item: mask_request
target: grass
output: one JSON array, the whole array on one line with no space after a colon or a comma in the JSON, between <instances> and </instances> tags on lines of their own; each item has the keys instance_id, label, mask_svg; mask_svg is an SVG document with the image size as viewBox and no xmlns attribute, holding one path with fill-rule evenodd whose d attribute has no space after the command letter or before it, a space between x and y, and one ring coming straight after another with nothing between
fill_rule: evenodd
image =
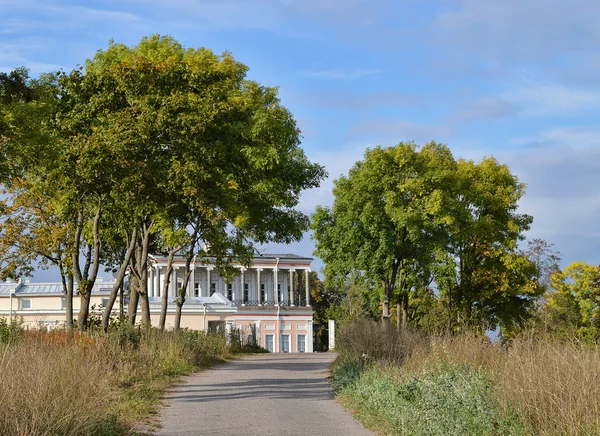
<instances>
[{"instance_id":1,"label":"grass","mask_svg":"<svg viewBox=\"0 0 600 436\"><path fill-rule=\"evenodd\" d=\"M506 346L490 343L488 339L470 335L448 337L424 335L387 329L376 323L358 323L340 330L337 343L340 354L333 368L332 383L341 402L355 412L366 425L382 434L415 435L583 435L600 434L600 349L571 340L567 341L523 334Z\"/></svg>"},{"instance_id":2,"label":"grass","mask_svg":"<svg viewBox=\"0 0 600 436\"><path fill-rule=\"evenodd\" d=\"M24 331L8 325L0 325L0 435L22 436L35 435L115 435L132 434L132 428L155 413L164 390L182 376L231 357L232 353L224 335L190 331L162 333L155 330L144 332L134 328L120 327L107 334L99 333Z\"/></svg>"}]
</instances>

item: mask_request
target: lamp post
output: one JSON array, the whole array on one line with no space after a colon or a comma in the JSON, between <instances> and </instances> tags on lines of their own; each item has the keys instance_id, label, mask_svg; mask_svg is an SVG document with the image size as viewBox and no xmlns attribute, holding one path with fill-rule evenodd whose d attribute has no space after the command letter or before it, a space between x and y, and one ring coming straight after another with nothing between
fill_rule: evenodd
<instances>
[{"instance_id":1,"label":"lamp post","mask_svg":"<svg viewBox=\"0 0 600 436\"><path fill-rule=\"evenodd\" d=\"M15 294L15 290L16 289L13 288L9 289L10 302L9 321L12 326L12 321L13 303L13 295Z\"/></svg>"}]
</instances>

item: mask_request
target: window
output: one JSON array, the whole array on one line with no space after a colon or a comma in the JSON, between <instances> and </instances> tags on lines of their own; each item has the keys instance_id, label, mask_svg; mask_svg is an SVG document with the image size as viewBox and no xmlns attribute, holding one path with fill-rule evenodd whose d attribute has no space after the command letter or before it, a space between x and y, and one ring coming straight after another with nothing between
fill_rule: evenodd
<instances>
[{"instance_id":1,"label":"window","mask_svg":"<svg viewBox=\"0 0 600 436\"><path fill-rule=\"evenodd\" d=\"M197 282L195 283L194 284L194 295L195 297L199 297L199 288L200 284Z\"/></svg>"},{"instance_id":2,"label":"window","mask_svg":"<svg viewBox=\"0 0 600 436\"><path fill-rule=\"evenodd\" d=\"M266 302L266 298L265 285L264 283L261 283L261 302Z\"/></svg>"},{"instance_id":3,"label":"window","mask_svg":"<svg viewBox=\"0 0 600 436\"><path fill-rule=\"evenodd\" d=\"M23 310L27 310L32 308L31 301L30 299L24 299L20 300L20 309Z\"/></svg>"},{"instance_id":4,"label":"window","mask_svg":"<svg viewBox=\"0 0 600 436\"><path fill-rule=\"evenodd\" d=\"M306 336L304 335L298 335L297 338L297 352L302 353L306 352L306 348L305 350L306 344Z\"/></svg>"},{"instance_id":5,"label":"window","mask_svg":"<svg viewBox=\"0 0 600 436\"><path fill-rule=\"evenodd\" d=\"M266 335L265 336L265 349L270 352L274 352L274 335L270 334Z\"/></svg>"},{"instance_id":6,"label":"window","mask_svg":"<svg viewBox=\"0 0 600 436\"><path fill-rule=\"evenodd\" d=\"M227 286L227 297L231 302L233 299L233 287L232 283L228 283Z\"/></svg>"},{"instance_id":7,"label":"window","mask_svg":"<svg viewBox=\"0 0 600 436\"><path fill-rule=\"evenodd\" d=\"M211 297L216 291L216 284L217 286L216 282L211 282L211 286L210 295Z\"/></svg>"},{"instance_id":8,"label":"window","mask_svg":"<svg viewBox=\"0 0 600 436\"><path fill-rule=\"evenodd\" d=\"M109 302L109 299L107 298L102 298L101 301L101 307L107 307Z\"/></svg>"},{"instance_id":9,"label":"window","mask_svg":"<svg viewBox=\"0 0 600 436\"><path fill-rule=\"evenodd\" d=\"M64 310L66 309L66 299L67 298L63 297L61 299L61 309Z\"/></svg>"},{"instance_id":10,"label":"window","mask_svg":"<svg viewBox=\"0 0 600 436\"><path fill-rule=\"evenodd\" d=\"M286 335L281 335L280 351L284 353L289 353L290 351L290 335Z\"/></svg>"},{"instance_id":11,"label":"window","mask_svg":"<svg viewBox=\"0 0 600 436\"><path fill-rule=\"evenodd\" d=\"M249 285L248 283L244 283L244 302L246 302L248 301L249 293Z\"/></svg>"}]
</instances>

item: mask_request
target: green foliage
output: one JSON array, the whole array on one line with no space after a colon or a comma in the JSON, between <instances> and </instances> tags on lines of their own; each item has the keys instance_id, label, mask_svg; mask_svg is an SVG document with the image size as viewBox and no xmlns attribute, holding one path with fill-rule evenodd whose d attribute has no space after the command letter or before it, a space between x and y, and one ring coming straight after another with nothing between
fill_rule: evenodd
<instances>
[{"instance_id":1,"label":"green foliage","mask_svg":"<svg viewBox=\"0 0 600 436\"><path fill-rule=\"evenodd\" d=\"M552 275L552 288L556 291L546 294L546 303L542 309L542 315L551 330L558 333L562 330L567 331L574 329L578 337L588 343L594 344L600 337L600 267L586 264L583 261L574 262L563 270Z\"/></svg>"},{"instance_id":2,"label":"green foliage","mask_svg":"<svg viewBox=\"0 0 600 436\"><path fill-rule=\"evenodd\" d=\"M383 289L383 319L389 319L389 304L397 288L399 293L405 295L413 285L409 279L399 282L407 268L413 267L420 272L426 269L432 244L438 239L437 227L448 220L444 187L448 182L456 165L447 147L431 142L420 149L413 143L401 143L396 147L368 149L363 160L356 163L347 176L336 180L333 191L336 199L332 208L318 207L312 217L313 238L316 243L315 254L324 260L327 285L343 286L349 276L360 276Z\"/></svg>"},{"instance_id":3,"label":"green foliage","mask_svg":"<svg viewBox=\"0 0 600 436\"><path fill-rule=\"evenodd\" d=\"M300 133L290 112L279 101L277 89L246 79L247 67L226 53L219 55L206 48L185 48L171 37L151 35L132 47L112 42L81 68L32 81L24 69L0 77L0 133L1 149L0 172L13 188L3 208L5 222L0 231L0 266L4 275L15 275L40 259L59 266L64 278L74 274L82 300L78 323L82 329L88 326L89 297L101 260L112 269L124 271L127 265L142 285L135 287L141 297L143 322L149 323L146 286L147 254L178 247L199 261L207 255L225 277L233 273L232 262L250 263L255 243L298 241L308 226L308 216L296 210L301 190L318 186L326 173L323 167L308 160L300 146ZM135 248L132 262L124 250L133 239ZM185 289L181 291L179 307L185 302ZM17 204L13 210L5 210L8 204Z\"/></svg>"},{"instance_id":4,"label":"green foliage","mask_svg":"<svg viewBox=\"0 0 600 436\"><path fill-rule=\"evenodd\" d=\"M20 336L21 332L21 327L19 321L16 317L10 322L5 318L0 318L0 344L9 344L14 342L18 340Z\"/></svg>"},{"instance_id":5,"label":"green foliage","mask_svg":"<svg viewBox=\"0 0 600 436\"><path fill-rule=\"evenodd\" d=\"M492 388L489 380L482 371L463 365L454 364L424 373L420 376L403 380L391 370L375 367L364 371L354 382L347 385L341 392L342 397L349 397L349 403L357 407L358 415L370 415L386 422L378 424L387 429L390 434L407 435L444 435L442 436L525 434L523 427L516 416L505 416L491 398Z\"/></svg>"},{"instance_id":6,"label":"green foliage","mask_svg":"<svg viewBox=\"0 0 600 436\"><path fill-rule=\"evenodd\" d=\"M445 329L454 331L465 326L482 332L500 324L507 330L515 328L530 315L536 299L544 290L539 283L538 266L516 247L531 222L531 217L516 213L518 202L524 193L524 187L505 165L501 165L494 158L486 158L479 162L455 160L447 146L432 142L420 147L412 143L401 143L394 147L369 149L362 160L357 162L348 175L336 180L334 188L335 201L332 208L319 207L312 216L313 239L316 243L315 254L325 261L326 286L347 289L349 283L361 283L370 290L371 300L380 296L382 318L386 320L395 315L398 325L409 324L431 330ZM396 314L389 309L392 303L397 303ZM437 285L437 293L430 288L433 282Z\"/></svg>"},{"instance_id":7,"label":"green foliage","mask_svg":"<svg viewBox=\"0 0 600 436\"><path fill-rule=\"evenodd\" d=\"M358 360L344 360L340 361L335 361L330 382L334 390L337 394L357 381L366 368L365 362Z\"/></svg>"}]
</instances>

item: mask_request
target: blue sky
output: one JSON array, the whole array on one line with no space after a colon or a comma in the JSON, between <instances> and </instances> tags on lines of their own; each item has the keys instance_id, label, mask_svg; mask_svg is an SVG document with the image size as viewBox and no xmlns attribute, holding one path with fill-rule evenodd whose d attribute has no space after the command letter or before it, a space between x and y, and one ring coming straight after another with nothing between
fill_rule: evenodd
<instances>
[{"instance_id":1,"label":"blue sky","mask_svg":"<svg viewBox=\"0 0 600 436\"><path fill-rule=\"evenodd\" d=\"M86 1L0 0L0 70L7 71L24 64L35 74L58 69L70 70L107 45L109 39L132 45L150 33L169 34L188 47L210 47L216 52L228 51L250 67L249 78L270 86L279 86L282 102L295 116L303 134L303 146L308 156L326 167L331 177L318 189L305 192L299 207L309 214L317 204L331 204L333 179L346 172L367 148L412 139L419 143L434 140L449 144L455 156L476 159L491 155L508 165L528 187L519 209L535 217L528 238L540 237L556 245L566 264L579 259L589 263L600 264L600 58L600 2L589 0L394 0L156 0ZM311 255L313 245L308 237L290 247L271 246L266 250Z\"/></svg>"}]
</instances>

